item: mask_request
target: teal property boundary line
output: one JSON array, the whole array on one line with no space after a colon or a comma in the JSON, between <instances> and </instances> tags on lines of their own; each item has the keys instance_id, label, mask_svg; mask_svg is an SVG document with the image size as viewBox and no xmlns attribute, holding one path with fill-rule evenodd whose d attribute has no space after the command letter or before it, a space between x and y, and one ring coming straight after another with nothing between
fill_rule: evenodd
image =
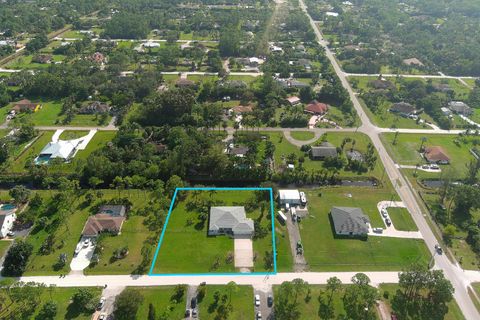
<instances>
[{"instance_id":1,"label":"teal property boundary line","mask_svg":"<svg viewBox=\"0 0 480 320\"><path fill-rule=\"evenodd\" d=\"M253 187L249 188L227 187L221 187L217 188L213 187L186 187L184 188L176 188L168 212L160 237L148 275L151 276L202 276L225 275L237 275L241 276L260 275L273 275L277 274L277 256L275 236L273 191L272 188ZM268 191L270 194L271 226L272 230L273 265L274 267L272 272L252 272L242 273L238 272L222 273L171 273L161 274L153 272L161 245L164 239L164 237L177 195L178 191L193 191L191 190L210 191Z\"/></svg>"}]
</instances>

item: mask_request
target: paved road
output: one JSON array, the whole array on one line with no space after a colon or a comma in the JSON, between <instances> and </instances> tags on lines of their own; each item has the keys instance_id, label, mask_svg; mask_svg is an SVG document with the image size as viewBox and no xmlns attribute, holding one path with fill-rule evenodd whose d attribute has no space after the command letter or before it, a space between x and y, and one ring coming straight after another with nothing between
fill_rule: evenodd
<instances>
[{"instance_id":1,"label":"paved road","mask_svg":"<svg viewBox=\"0 0 480 320\"><path fill-rule=\"evenodd\" d=\"M308 13L307 8L303 0L299 0L300 6L307 16L317 37L319 44L323 46L327 56L340 79L344 87L348 92L362 123L358 130L368 135L376 149L390 179L394 184L397 192L411 214L419 229L427 245L435 260L435 267L444 271L446 278L450 280L455 289L454 295L464 315L468 319L480 319L480 315L469 295L467 290L468 280L465 276L463 271L456 265L450 262L445 255L434 255L434 247L437 242L436 237L427 222L422 212L415 196L413 190L393 161L385 150L379 136L379 131L377 127L373 126L368 117L363 110L361 105L357 97L353 91L347 79L347 76L340 67L334 57L315 22Z\"/></svg>"},{"instance_id":2,"label":"paved road","mask_svg":"<svg viewBox=\"0 0 480 320\"><path fill-rule=\"evenodd\" d=\"M377 77L381 75L381 76L386 77L397 77L397 76L401 77L410 78L439 79L455 79L459 80L468 79L475 79L478 77L466 76L462 77L456 76L449 76L444 74L432 75L425 75L403 74L378 74L356 73L344 73L346 77L351 76L366 76Z\"/></svg>"}]
</instances>

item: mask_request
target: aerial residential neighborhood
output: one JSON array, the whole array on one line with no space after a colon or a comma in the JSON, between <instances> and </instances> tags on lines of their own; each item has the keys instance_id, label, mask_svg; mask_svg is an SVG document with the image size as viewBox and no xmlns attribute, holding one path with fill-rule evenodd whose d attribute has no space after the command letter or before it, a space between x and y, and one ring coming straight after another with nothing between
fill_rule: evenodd
<instances>
[{"instance_id":1,"label":"aerial residential neighborhood","mask_svg":"<svg viewBox=\"0 0 480 320\"><path fill-rule=\"evenodd\" d=\"M177 320L181 319L244 320L346 319L351 320L480 320L480 3L476 0L389 0L363 0L168 1L163 0L2 1L0 12L0 319Z\"/></svg>"}]
</instances>

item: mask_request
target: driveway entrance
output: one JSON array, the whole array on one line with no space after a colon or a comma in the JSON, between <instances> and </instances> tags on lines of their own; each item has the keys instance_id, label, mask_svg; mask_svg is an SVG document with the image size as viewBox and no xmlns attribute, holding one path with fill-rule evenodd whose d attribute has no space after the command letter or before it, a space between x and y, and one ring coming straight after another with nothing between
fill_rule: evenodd
<instances>
[{"instance_id":1,"label":"driveway entrance","mask_svg":"<svg viewBox=\"0 0 480 320\"><path fill-rule=\"evenodd\" d=\"M246 271L251 271L245 269L253 268L254 264L253 263L253 244L251 238L234 238L234 257L235 267L240 269L241 272Z\"/></svg>"}]
</instances>

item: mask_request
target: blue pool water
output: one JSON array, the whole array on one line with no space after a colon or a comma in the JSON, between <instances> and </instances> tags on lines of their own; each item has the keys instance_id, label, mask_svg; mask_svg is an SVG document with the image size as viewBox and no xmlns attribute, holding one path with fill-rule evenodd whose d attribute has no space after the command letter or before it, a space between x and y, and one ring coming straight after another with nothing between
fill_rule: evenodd
<instances>
[{"instance_id":1,"label":"blue pool water","mask_svg":"<svg viewBox=\"0 0 480 320\"><path fill-rule=\"evenodd\" d=\"M16 208L16 206L12 204L4 204L2 205L1 205L0 209L5 211L7 210L11 210Z\"/></svg>"}]
</instances>

